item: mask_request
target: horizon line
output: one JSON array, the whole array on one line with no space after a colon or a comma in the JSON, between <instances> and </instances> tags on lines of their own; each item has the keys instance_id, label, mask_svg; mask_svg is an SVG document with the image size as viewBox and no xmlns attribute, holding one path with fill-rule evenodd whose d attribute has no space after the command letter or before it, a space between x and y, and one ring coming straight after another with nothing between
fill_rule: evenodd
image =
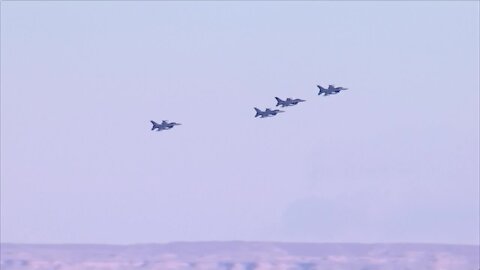
<instances>
[{"instance_id":1,"label":"horizon line","mask_svg":"<svg viewBox=\"0 0 480 270\"><path fill-rule=\"evenodd\" d=\"M158 245L187 244L205 244L209 243L224 244L230 243L245 244L295 244L328 245L337 245L341 244L346 245L422 245L457 246L467 246L480 247L480 243L475 244L459 243L448 243L440 242L436 243L432 242L340 242L312 242L290 241L259 241L237 240L204 240L200 241L177 241L161 242L127 243L89 243L85 242L81 243L77 242L75 243L71 242L55 243L42 243L0 242L0 245L8 245L43 246L120 246L135 246Z\"/></svg>"}]
</instances>

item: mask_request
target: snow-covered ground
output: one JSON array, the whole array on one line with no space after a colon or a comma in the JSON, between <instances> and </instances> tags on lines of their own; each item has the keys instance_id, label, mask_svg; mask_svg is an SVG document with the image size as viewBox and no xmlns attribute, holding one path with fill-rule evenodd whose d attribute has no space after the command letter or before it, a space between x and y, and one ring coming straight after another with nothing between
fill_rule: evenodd
<instances>
[{"instance_id":1,"label":"snow-covered ground","mask_svg":"<svg viewBox=\"0 0 480 270\"><path fill-rule=\"evenodd\" d=\"M145 270L149 269L168 270L302 270L439 270L479 270L479 246L423 244L335 244L244 242L200 242L196 243L184 243L129 245L122 246L108 245L43 245L1 244L0 270L22 269L69 270L115 270L134 269Z\"/></svg>"}]
</instances>

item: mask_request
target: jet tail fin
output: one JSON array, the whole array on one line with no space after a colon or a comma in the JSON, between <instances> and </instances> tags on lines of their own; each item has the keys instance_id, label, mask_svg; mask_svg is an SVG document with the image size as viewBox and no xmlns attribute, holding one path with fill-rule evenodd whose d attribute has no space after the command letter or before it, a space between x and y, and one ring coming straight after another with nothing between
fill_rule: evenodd
<instances>
[{"instance_id":1,"label":"jet tail fin","mask_svg":"<svg viewBox=\"0 0 480 270\"><path fill-rule=\"evenodd\" d=\"M276 106L277 106L281 105L284 101L277 97L274 98L278 101L277 102Z\"/></svg>"},{"instance_id":2,"label":"jet tail fin","mask_svg":"<svg viewBox=\"0 0 480 270\"><path fill-rule=\"evenodd\" d=\"M151 131L152 129L153 131L158 124L154 121L152 120L150 121L152 124L153 125Z\"/></svg>"},{"instance_id":3,"label":"jet tail fin","mask_svg":"<svg viewBox=\"0 0 480 270\"><path fill-rule=\"evenodd\" d=\"M316 86L319 88L319 92L318 95L322 95L320 94L325 93L326 96L326 90L325 92L326 89L319 85Z\"/></svg>"},{"instance_id":4,"label":"jet tail fin","mask_svg":"<svg viewBox=\"0 0 480 270\"><path fill-rule=\"evenodd\" d=\"M261 114L261 110L255 107L254 108L256 112L255 117L257 117L261 115L260 112Z\"/></svg>"}]
</instances>

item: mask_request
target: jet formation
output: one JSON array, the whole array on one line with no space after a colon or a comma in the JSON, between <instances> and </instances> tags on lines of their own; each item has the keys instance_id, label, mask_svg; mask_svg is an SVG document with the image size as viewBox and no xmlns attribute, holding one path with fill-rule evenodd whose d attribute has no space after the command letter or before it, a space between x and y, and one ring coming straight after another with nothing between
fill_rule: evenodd
<instances>
[{"instance_id":1,"label":"jet formation","mask_svg":"<svg viewBox=\"0 0 480 270\"><path fill-rule=\"evenodd\" d=\"M318 84L317 86L319 90L318 95L323 95L325 96L337 94L344 90L348 90L348 88L340 87L336 87L333 85L329 85L328 88L324 88ZM294 106L306 101L302 99L296 98L297 99L287 98L284 100L276 96L275 98L277 102L275 106L277 107L280 106L283 108L286 107ZM276 109L274 110L267 108L263 111L256 107L254 107L255 112L255 118L259 117L263 118L275 116L286 111ZM172 129L174 126L181 125L180 123L172 122L169 123L168 121L164 120L159 124L152 120L151 121L152 125L151 131L155 130L159 131Z\"/></svg>"},{"instance_id":2,"label":"jet formation","mask_svg":"<svg viewBox=\"0 0 480 270\"><path fill-rule=\"evenodd\" d=\"M335 87L334 85L330 85L326 88L321 87L323 86L317 85L320 91L319 91L318 95L322 95L326 96L334 94L338 94L341 91L346 90L349 88L339 87ZM288 98L284 100L278 97L275 97L275 98L277 102L276 107L281 106L282 108L285 107L294 106L302 102L304 102L307 100L300 99L296 99ZM279 112L283 112L285 111L276 110L272 110L268 108L264 111L259 110L258 108L254 107L254 108L256 112L255 117L265 118L266 117L274 116Z\"/></svg>"}]
</instances>

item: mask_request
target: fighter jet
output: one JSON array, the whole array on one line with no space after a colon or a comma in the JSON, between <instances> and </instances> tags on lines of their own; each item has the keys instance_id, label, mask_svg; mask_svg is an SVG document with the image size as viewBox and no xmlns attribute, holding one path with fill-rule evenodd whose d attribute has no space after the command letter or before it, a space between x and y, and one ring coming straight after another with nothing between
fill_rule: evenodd
<instances>
[{"instance_id":1,"label":"fighter jet","mask_svg":"<svg viewBox=\"0 0 480 270\"><path fill-rule=\"evenodd\" d=\"M319 92L318 95L324 94L324 96L330 95L332 94L336 94L343 90L347 90L349 88L337 87L333 86L335 85L328 85L330 86L326 89L322 87L319 85L316 86L319 88Z\"/></svg>"},{"instance_id":2,"label":"fighter jet","mask_svg":"<svg viewBox=\"0 0 480 270\"><path fill-rule=\"evenodd\" d=\"M262 118L274 116L278 113L284 112L285 111L277 110L272 110L268 108L264 111L262 111L256 107L254 108L256 112L255 118L256 117L260 116Z\"/></svg>"},{"instance_id":3,"label":"fighter jet","mask_svg":"<svg viewBox=\"0 0 480 270\"><path fill-rule=\"evenodd\" d=\"M274 98L278 101L277 102L276 106L280 106L285 107L292 106L296 105L301 102L305 102L305 100L299 99L294 99L288 98L284 101L281 99L277 97Z\"/></svg>"},{"instance_id":4,"label":"fighter jet","mask_svg":"<svg viewBox=\"0 0 480 270\"><path fill-rule=\"evenodd\" d=\"M153 125L151 130L153 131L153 130L157 129L157 131L166 130L170 129L177 125L181 125L180 123L172 122L169 123L165 120L163 120L161 124L156 123L156 122L152 120L150 121Z\"/></svg>"}]
</instances>

